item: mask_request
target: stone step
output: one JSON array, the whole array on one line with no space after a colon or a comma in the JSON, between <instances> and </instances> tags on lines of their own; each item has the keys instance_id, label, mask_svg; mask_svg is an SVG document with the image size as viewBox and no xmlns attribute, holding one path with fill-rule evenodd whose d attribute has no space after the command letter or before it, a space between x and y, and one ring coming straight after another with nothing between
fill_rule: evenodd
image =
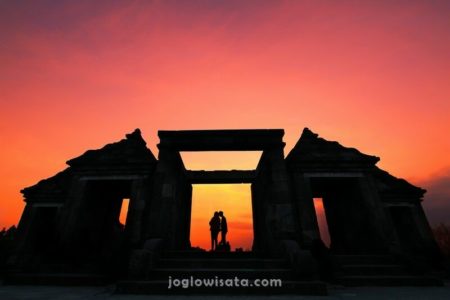
<instances>
[{"instance_id":1,"label":"stone step","mask_svg":"<svg viewBox=\"0 0 450 300\"><path fill-rule=\"evenodd\" d=\"M336 283L341 284L345 286L443 286L443 281L437 278L419 276L342 276L336 280Z\"/></svg>"},{"instance_id":2,"label":"stone step","mask_svg":"<svg viewBox=\"0 0 450 300\"><path fill-rule=\"evenodd\" d=\"M252 252L246 251L248 252L214 252L192 251L176 251L172 252L162 253L162 258L269 258L264 255L260 253Z\"/></svg>"},{"instance_id":3,"label":"stone step","mask_svg":"<svg viewBox=\"0 0 450 300\"><path fill-rule=\"evenodd\" d=\"M257 269L264 268L284 268L288 267L287 261L282 259L272 259L250 258L164 258L159 260L158 265L162 268L253 268Z\"/></svg>"},{"instance_id":4,"label":"stone step","mask_svg":"<svg viewBox=\"0 0 450 300\"><path fill-rule=\"evenodd\" d=\"M260 287L250 286L253 282L249 281L249 287L230 287L226 286L218 287L198 287L188 288L176 287L168 288L168 281L158 281L121 281L116 284L116 293L123 294L157 294L172 295L176 294L187 295L199 294L212 295L249 294L274 295L279 294L306 295L319 295L323 296L328 295L326 283L318 281L282 281L282 287Z\"/></svg>"},{"instance_id":5,"label":"stone step","mask_svg":"<svg viewBox=\"0 0 450 300\"><path fill-rule=\"evenodd\" d=\"M396 264L391 264L389 265L345 265L339 268L336 274L337 276L341 275L343 276L348 275L346 276L359 275L406 275L408 274L405 269L401 266Z\"/></svg>"},{"instance_id":6,"label":"stone step","mask_svg":"<svg viewBox=\"0 0 450 300\"><path fill-rule=\"evenodd\" d=\"M64 274L68 273L73 274L71 273L78 274L97 274L101 273L101 268L93 264L89 265L79 265L75 267L72 265L60 263L61 264L52 263L47 264L43 264L39 266L37 270L29 270L29 273L38 273L55 274L59 273Z\"/></svg>"},{"instance_id":7,"label":"stone step","mask_svg":"<svg viewBox=\"0 0 450 300\"><path fill-rule=\"evenodd\" d=\"M194 278L222 278L226 279L231 278L238 278L253 279L257 278L276 279L294 279L295 277L291 270L286 268L278 269L262 269L230 268L226 269L218 268L204 268L200 269L184 268L158 268L153 270L149 276L149 278L154 280L161 279L166 280L170 277L175 278L190 278L191 276Z\"/></svg>"},{"instance_id":8,"label":"stone step","mask_svg":"<svg viewBox=\"0 0 450 300\"><path fill-rule=\"evenodd\" d=\"M7 274L4 279L4 283L13 285L17 284L24 285L57 285L80 286L86 285L89 286L99 286L109 284L115 281L103 275L93 274L67 273L15 273L13 274Z\"/></svg>"},{"instance_id":9,"label":"stone step","mask_svg":"<svg viewBox=\"0 0 450 300\"><path fill-rule=\"evenodd\" d=\"M394 257L390 255L335 255L334 254L333 259L336 263L343 265L352 265L350 264L360 265L365 264L363 265L376 264L395 264L396 262Z\"/></svg>"}]
</instances>

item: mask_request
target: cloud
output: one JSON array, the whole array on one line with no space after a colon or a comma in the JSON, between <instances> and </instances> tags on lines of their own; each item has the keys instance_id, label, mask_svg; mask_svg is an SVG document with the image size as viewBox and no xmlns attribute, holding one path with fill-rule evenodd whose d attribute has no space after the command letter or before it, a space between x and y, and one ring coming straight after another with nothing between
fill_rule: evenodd
<instances>
[{"instance_id":1,"label":"cloud","mask_svg":"<svg viewBox=\"0 0 450 300\"><path fill-rule=\"evenodd\" d=\"M421 183L422 186L427 189L423 203L424 208L429 221L431 226L435 226L440 223L450 224L450 168L449 168L433 178L427 180Z\"/></svg>"}]
</instances>

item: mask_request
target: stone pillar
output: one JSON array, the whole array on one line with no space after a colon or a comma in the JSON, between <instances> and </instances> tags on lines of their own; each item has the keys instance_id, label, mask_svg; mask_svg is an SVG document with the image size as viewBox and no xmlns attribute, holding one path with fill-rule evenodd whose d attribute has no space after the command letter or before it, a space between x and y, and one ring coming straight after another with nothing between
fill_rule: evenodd
<instances>
[{"instance_id":1,"label":"stone pillar","mask_svg":"<svg viewBox=\"0 0 450 300\"><path fill-rule=\"evenodd\" d=\"M145 235L147 239L164 239L164 247L168 250L179 250L188 247L189 239L189 235L183 227L186 220L186 216L191 210L187 210L185 201L191 201L186 198L192 196L188 192L190 188L190 184L187 180L181 157L179 152L169 149L164 148L159 151L159 160L156 167L155 176L152 192L152 202L146 215L146 219L149 220L146 226L146 233Z\"/></svg>"},{"instance_id":2,"label":"stone pillar","mask_svg":"<svg viewBox=\"0 0 450 300\"><path fill-rule=\"evenodd\" d=\"M185 182L184 184L183 182L184 196L182 200L181 198L182 204L182 206L184 213L183 223L181 224L181 228L185 229L184 230L182 234L183 239L182 242L181 246L190 248L191 244L190 243L190 230L191 220L192 198L192 185L189 183Z\"/></svg>"},{"instance_id":3,"label":"stone pillar","mask_svg":"<svg viewBox=\"0 0 450 300\"><path fill-rule=\"evenodd\" d=\"M265 150L261 158L261 163L264 164L269 176L267 186L263 188L268 192L264 208L266 227L268 231L267 238L269 243L264 243L269 247L268 251L273 253L280 251L281 244L281 240L294 240L298 237L293 214L294 210L290 188L289 179L285 163L283 151L284 142L280 146Z\"/></svg>"},{"instance_id":4,"label":"stone pillar","mask_svg":"<svg viewBox=\"0 0 450 300\"><path fill-rule=\"evenodd\" d=\"M252 249L256 252L263 252L268 251L269 245L273 239L271 230L266 223L266 216L265 216L268 204L269 193L268 188L270 181L270 174L268 174L266 166L261 160L257 169L257 176L251 185L252 203L253 226L254 236L253 246Z\"/></svg>"},{"instance_id":5,"label":"stone pillar","mask_svg":"<svg viewBox=\"0 0 450 300\"><path fill-rule=\"evenodd\" d=\"M133 180L131 188L131 194L125 230L127 236L128 242L132 245L136 245L142 241L142 230L141 226L143 222L144 210L149 201L150 196L149 192L150 186L150 182L149 178L144 177L142 178Z\"/></svg>"},{"instance_id":6,"label":"stone pillar","mask_svg":"<svg viewBox=\"0 0 450 300\"><path fill-rule=\"evenodd\" d=\"M33 207L32 203L28 202L25 207L18 225L17 233L17 237L15 247L14 255L12 264L19 268L25 266L28 262L29 258L33 255L34 249L34 237L32 236L33 230L33 223L36 217L36 207Z\"/></svg>"},{"instance_id":7,"label":"stone pillar","mask_svg":"<svg viewBox=\"0 0 450 300\"><path fill-rule=\"evenodd\" d=\"M395 235L393 227L389 223L387 215L373 179L371 175L367 173L364 173L364 177L360 177L358 181L362 196L362 201L364 201L364 206L368 212L370 228L375 244L378 248L378 251L383 252L396 251L398 244L395 243Z\"/></svg>"},{"instance_id":8,"label":"stone pillar","mask_svg":"<svg viewBox=\"0 0 450 300\"><path fill-rule=\"evenodd\" d=\"M422 206L418 201L412 208L412 214L413 220L416 225L418 230L420 242L419 243L422 247L422 252L421 254L429 259L433 262L438 262L441 260L441 256L440 251L435 239L431 228L429 224Z\"/></svg>"},{"instance_id":9,"label":"stone pillar","mask_svg":"<svg viewBox=\"0 0 450 300\"><path fill-rule=\"evenodd\" d=\"M322 194L324 212L325 210L328 225L328 229L330 237L330 250L336 253L346 253L352 250L355 242L357 243L359 238L355 231L355 226L361 227L366 224L357 224L357 223L354 217L355 210L352 205L354 204L351 197L335 190L324 190Z\"/></svg>"},{"instance_id":10,"label":"stone pillar","mask_svg":"<svg viewBox=\"0 0 450 300\"><path fill-rule=\"evenodd\" d=\"M308 249L311 247L314 240L320 239L320 233L312 195L310 179L306 177L301 173L295 170L292 174L292 184L294 199L298 216L298 222L301 229L299 238L301 242L300 247Z\"/></svg>"},{"instance_id":11,"label":"stone pillar","mask_svg":"<svg viewBox=\"0 0 450 300\"><path fill-rule=\"evenodd\" d=\"M83 205L87 183L88 182L83 180L78 176L73 176L71 187L66 201L62 213L60 235L61 239L60 240L63 251L70 253L73 248L72 245L77 240L75 236L77 233L77 229L79 225L80 220L83 220Z\"/></svg>"}]
</instances>

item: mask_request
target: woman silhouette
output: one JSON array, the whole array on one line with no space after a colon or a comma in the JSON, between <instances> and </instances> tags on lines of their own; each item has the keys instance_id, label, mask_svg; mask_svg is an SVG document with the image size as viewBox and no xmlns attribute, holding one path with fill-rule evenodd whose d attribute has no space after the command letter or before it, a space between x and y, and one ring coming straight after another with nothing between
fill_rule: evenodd
<instances>
[{"instance_id":1,"label":"woman silhouette","mask_svg":"<svg viewBox=\"0 0 450 300\"><path fill-rule=\"evenodd\" d=\"M228 230L227 227L227 222L226 218L221 210L218 214L221 219L220 232L221 230L221 244L225 245L226 243L226 235Z\"/></svg>"}]
</instances>

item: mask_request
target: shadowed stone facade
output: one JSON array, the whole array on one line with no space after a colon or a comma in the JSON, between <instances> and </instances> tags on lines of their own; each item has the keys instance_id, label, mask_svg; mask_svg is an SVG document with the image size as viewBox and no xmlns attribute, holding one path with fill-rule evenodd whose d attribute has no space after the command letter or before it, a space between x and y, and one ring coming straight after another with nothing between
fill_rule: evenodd
<instances>
[{"instance_id":1,"label":"shadowed stone facade","mask_svg":"<svg viewBox=\"0 0 450 300\"><path fill-rule=\"evenodd\" d=\"M192 192L192 183L251 183L254 234L253 253L264 257L283 257L298 279L311 280L332 278L336 268L335 259L340 255L392 256L415 271L425 272L439 262L439 253L421 204L425 191L391 175L377 167L378 157L364 154L353 148L347 148L336 142L327 141L305 127L297 144L285 158L284 153L283 130L229 130L159 131L158 160L147 147L138 129L119 142L110 144L98 150L91 150L67 162L68 168L54 176L22 190L26 205L19 224L15 252L9 261L14 274L55 272L105 274L110 278L149 279L167 254L189 252ZM263 151L256 170L208 171L196 171L186 170L179 151ZM322 198L331 241L330 248L325 247L321 241L313 198ZM123 199L130 199L128 213L124 226L118 222Z\"/></svg>"}]
</instances>

